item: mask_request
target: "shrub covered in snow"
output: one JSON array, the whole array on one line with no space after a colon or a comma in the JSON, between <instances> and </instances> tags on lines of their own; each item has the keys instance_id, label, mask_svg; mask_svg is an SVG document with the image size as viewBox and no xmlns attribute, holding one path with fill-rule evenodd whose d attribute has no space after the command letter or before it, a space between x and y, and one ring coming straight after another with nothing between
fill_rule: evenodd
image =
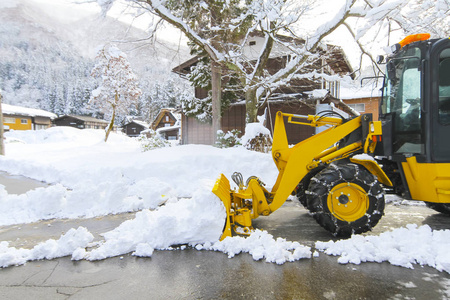
<instances>
[{"instance_id":1,"label":"shrub covered in snow","mask_svg":"<svg viewBox=\"0 0 450 300\"><path fill-rule=\"evenodd\" d=\"M242 134L240 130L234 129L233 130L226 133L220 130L217 133L217 137L216 146L220 148L227 148L234 147L240 145L241 145L241 138L238 137Z\"/></svg>"},{"instance_id":2,"label":"shrub covered in snow","mask_svg":"<svg viewBox=\"0 0 450 300\"><path fill-rule=\"evenodd\" d=\"M143 133L137 138L140 143L141 147L141 148L143 152L158 148L166 147L170 147L170 143L164 139L160 137L160 135L155 131L151 129L150 129L143 131Z\"/></svg>"}]
</instances>

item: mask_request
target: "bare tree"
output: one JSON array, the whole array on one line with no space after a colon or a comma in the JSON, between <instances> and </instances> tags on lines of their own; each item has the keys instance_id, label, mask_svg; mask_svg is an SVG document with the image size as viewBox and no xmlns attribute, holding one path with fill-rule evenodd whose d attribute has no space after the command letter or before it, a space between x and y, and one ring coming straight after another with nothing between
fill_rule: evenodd
<instances>
[{"instance_id":1,"label":"bare tree","mask_svg":"<svg viewBox=\"0 0 450 300\"><path fill-rule=\"evenodd\" d=\"M97 64L93 67L92 76L100 78L101 82L99 87L92 92L92 96L90 100L90 104L97 107L103 112L111 115L110 125L106 128L105 142L106 142L113 128L115 119L117 113L126 114L130 107L135 104L141 94L141 90L139 89L137 79L133 72L125 54L113 45L107 45L100 50L97 55Z\"/></svg>"}]
</instances>

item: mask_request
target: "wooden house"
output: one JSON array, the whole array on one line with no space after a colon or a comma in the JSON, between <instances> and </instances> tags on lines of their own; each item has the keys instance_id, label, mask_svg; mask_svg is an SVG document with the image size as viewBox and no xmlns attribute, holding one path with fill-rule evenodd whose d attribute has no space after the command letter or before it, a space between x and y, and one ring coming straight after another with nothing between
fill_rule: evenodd
<instances>
[{"instance_id":1,"label":"wooden house","mask_svg":"<svg viewBox=\"0 0 450 300\"><path fill-rule=\"evenodd\" d=\"M171 108L162 108L151 125L151 129L155 130L157 132L163 137L167 140L179 140L180 136L181 123L180 125L181 118L181 114L175 109Z\"/></svg>"},{"instance_id":2,"label":"wooden house","mask_svg":"<svg viewBox=\"0 0 450 300\"><path fill-rule=\"evenodd\" d=\"M104 129L108 126L110 122L92 117L88 116L68 115L64 115L53 120L53 123L57 126L68 126L77 128L82 129Z\"/></svg>"},{"instance_id":3,"label":"wooden house","mask_svg":"<svg viewBox=\"0 0 450 300\"><path fill-rule=\"evenodd\" d=\"M316 113L316 104L328 104L352 114L355 112L339 99L340 85L338 81L315 80L308 78L292 79L287 85L276 88L267 104L258 110L258 115L262 115L267 108L266 125L269 129L273 130L272 122L275 118L275 113L279 110L284 112L307 115ZM319 50L322 58L318 59L307 68L307 72L318 70L329 75L347 75L352 73L352 69L342 49L336 46L328 45L325 49ZM213 144L215 134L210 123L202 123L195 118L182 115L181 144ZM221 121L221 129L225 132L235 129L245 132L245 105L243 99L237 99L238 103L233 103L223 114ZM272 74L285 67L291 58L287 49L278 48L274 50L267 64L267 71ZM290 143L296 143L312 135L316 130L307 126L297 126L293 128L291 124L286 124ZM244 50L245 56L250 59L259 53L264 42L264 38L256 33L248 42ZM200 57L194 57L171 70L184 78L199 61ZM195 97L201 99L207 97L208 92L201 88L195 87ZM316 97L312 96L314 90L328 90L328 94L323 97ZM305 43L297 39L296 43Z\"/></svg>"},{"instance_id":4,"label":"wooden house","mask_svg":"<svg viewBox=\"0 0 450 300\"><path fill-rule=\"evenodd\" d=\"M50 128L52 124L52 120L56 118L57 115L47 111L39 109L35 109L5 104L2 104L3 121L4 131L13 130L37 130Z\"/></svg>"},{"instance_id":5,"label":"wooden house","mask_svg":"<svg viewBox=\"0 0 450 300\"><path fill-rule=\"evenodd\" d=\"M150 128L150 125L143 121L135 120L133 120L129 122L122 126L122 130L126 135L131 137L135 137L139 136L141 132Z\"/></svg>"}]
</instances>

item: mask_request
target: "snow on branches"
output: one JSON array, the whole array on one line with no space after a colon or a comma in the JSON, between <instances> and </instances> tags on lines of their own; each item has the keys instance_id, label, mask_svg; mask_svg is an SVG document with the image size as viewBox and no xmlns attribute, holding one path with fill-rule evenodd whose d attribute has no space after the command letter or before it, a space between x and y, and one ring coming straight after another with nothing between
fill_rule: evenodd
<instances>
[{"instance_id":1,"label":"snow on branches","mask_svg":"<svg viewBox=\"0 0 450 300\"><path fill-rule=\"evenodd\" d=\"M131 107L135 105L142 92L138 86L138 82L137 78L133 72L125 54L118 48L114 45L106 45L98 51L96 59L97 62L92 71L92 76L100 79L100 84L98 88L94 90L89 103L97 108L102 112L111 116L111 120L110 124L107 128L105 141L107 141L108 136L113 127L116 114L126 114Z\"/></svg>"},{"instance_id":2,"label":"snow on branches","mask_svg":"<svg viewBox=\"0 0 450 300\"><path fill-rule=\"evenodd\" d=\"M360 51L361 56L359 66L352 66L357 71L363 66L363 57L368 57L373 66L376 66L374 58L377 54L379 44L389 39L391 32L400 31L405 35L419 31L431 32L433 37L449 36L449 0L354 0L336 1L314 0L226 0L126 0L141 9L145 10L177 28L210 59L211 63L233 73L238 77L245 96L248 122L256 121L257 104L272 94L280 85L284 84L296 74L307 74L311 65L323 61L326 39L331 37L339 27L347 29ZM267 72L268 59L287 56L288 60L283 68L275 72ZM217 108L220 97L221 83L213 81L211 86L213 106ZM248 47L253 42L256 35L263 40L258 46ZM114 0L96 0L105 8ZM213 119L220 119L220 112L213 109ZM213 74L219 74L211 68ZM246 47L252 50L246 52ZM380 71L374 67L375 72Z\"/></svg>"}]
</instances>

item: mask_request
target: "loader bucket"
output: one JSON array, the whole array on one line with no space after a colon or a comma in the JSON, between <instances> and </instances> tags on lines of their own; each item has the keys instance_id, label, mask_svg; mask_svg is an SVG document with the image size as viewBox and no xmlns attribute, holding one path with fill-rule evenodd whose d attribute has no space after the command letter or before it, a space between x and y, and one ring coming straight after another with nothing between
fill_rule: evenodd
<instances>
[{"instance_id":1,"label":"loader bucket","mask_svg":"<svg viewBox=\"0 0 450 300\"><path fill-rule=\"evenodd\" d=\"M225 223L223 233L220 240L222 240L229 236L231 237L232 235L230 216L231 204L231 189L229 181L222 173L217 180L212 190L212 192L223 202L227 214Z\"/></svg>"}]
</instances>

